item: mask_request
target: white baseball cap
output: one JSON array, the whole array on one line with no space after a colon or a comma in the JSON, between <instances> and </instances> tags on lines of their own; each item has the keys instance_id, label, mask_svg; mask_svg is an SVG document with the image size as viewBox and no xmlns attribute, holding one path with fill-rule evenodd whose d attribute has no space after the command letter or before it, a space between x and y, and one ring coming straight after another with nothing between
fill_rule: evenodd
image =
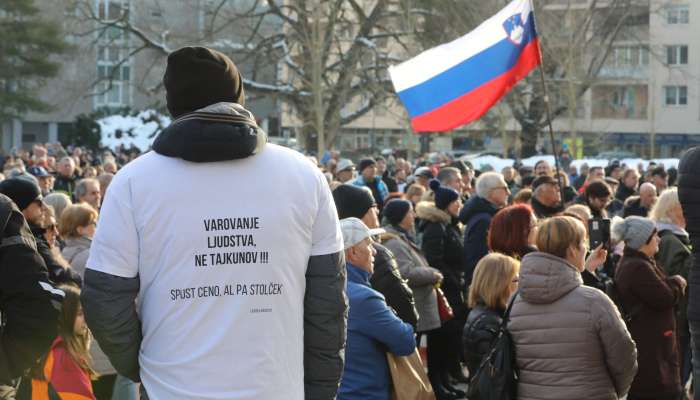
<instances>
[{"instance_id":1,"label":"white baseball cap","mask_svg":"<svg viewBox=\"0 0 700 400\"><path fill-rule=\"evenodd\" d=\"M336 167L336 172L340 172L355 166L353 162L351 160L347 159L340 159L337 164Z\"/></svg>"},{"instance_id":2,"label":"white baseball cap","mask_svg":"<svg viewBox=\"0 0 700 400\"><path fill-rule=\"evenodd\" d=\"M370 237L387 232L383 228L369 229L360 219L353 217L340 220L341 229L344 242L344 249L347 249L356 245L369 237Z\"/></svg>"}]
</instances>

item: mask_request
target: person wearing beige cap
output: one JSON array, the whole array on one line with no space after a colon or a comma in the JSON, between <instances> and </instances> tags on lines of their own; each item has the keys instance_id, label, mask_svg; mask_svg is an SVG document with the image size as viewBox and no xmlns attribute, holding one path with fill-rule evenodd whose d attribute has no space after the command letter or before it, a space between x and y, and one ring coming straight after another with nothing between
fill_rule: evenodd
<instances>
[{"instance_id":1,"label":"person wearing beige cap","mask_svg":"<svg viewBox=\"0 0 700 400\"><path fill-rule=\"evenodd\" d=\"M384 296L370 287L369 278L373 271L373 259L376 252L372 246L372 236L383 233L385 229L369 229L360 219L352 217L340 221L343 238L347 272L347 294L350 306L348 318L347 337L345 356L345 365L337 400L388 400L390 396L390 377L385 351L400 356L406 356L414 353L416 345L412 326L398 318L386 303Z\"/></svg>"},{"instance_id":2,"label":"person wearing beige cap","mask_svg":"<svg viewBox=\"0 0 700 400\"><path fill-rule=\"evenodd\" d=\"M336 166L336 180L342 183L346 183L354 178L355 166L353 162L349 159L340 159Z\"/></svg>"}]
</instances>

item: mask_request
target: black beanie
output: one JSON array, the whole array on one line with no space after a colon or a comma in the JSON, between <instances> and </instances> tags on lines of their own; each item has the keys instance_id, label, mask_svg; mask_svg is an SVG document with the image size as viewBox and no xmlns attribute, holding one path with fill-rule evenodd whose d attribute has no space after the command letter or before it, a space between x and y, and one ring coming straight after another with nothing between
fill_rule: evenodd
<instances>
[{"instance_id":1,"label":"black beanie","mask_svg":"<svg viewBox=\"0 0 700 400\"><path fill-rule=\"evenodd\" d=\"M459 195L457 191L451 188L447 187L441 185L439 181L434 179L430 181L430 187L434 194L435 200L435 204L438 209L445 210L449 205L451 203L459 198Z\"/></svg>"},{"instance_id":2,"label":"black beanie","mask_svg":"<svg viewBox=\"0 0 700 400\"><path fill-rule=\"evenodd\" d=\"M358 165L358 171L361 173L366 168L372 165L376 165L376 161L373 159L371 158L361 159Z\"/></svg>"},{"instance_id":3,"label":"black beanie","mask_svg":"<svg viewBox=\"0 0 700 400\"><path fill-rule=\"evenodd\" d=\"M167 107L171 115L175 118L187 113L221 102L233 102L244 106L244 91L241 76L237 68L230 58L220 52L202 47L184 47L168 55L166 70L163 79L166 91Z\"/></svg>"},{"instance_id":4,"label":"black beanie","mask_svg":"<svg viewBox=\"0 0 700 400\"><path fill-rule=\"evenodd\" d=\"M41 192L37 184L27 179L19 178L12 178L0 182L0 192L10 198L17 206L21 210L25 210L34 200L42 200Z\"/></svg>"},{"instance_id":5,"label":"black beanie","mask_svg":"<svg viewBox=\"0 0 700 400\"><path fill-rule=\"evenodd\" d=\"M400 199L393 199L386 204L382 210L382 214L385 219L392 225L399 225L411 208L411 202L406 200Z\"/></svg>"},{"instance_id":6,"label":"black beanie","mask_svg":"<svg viewBox=\"0 0 700 400\"><path fill-rule=\"evenodd\" d=\"M351 217L362 219L369 209L376 204L374 197L368 189L362 188L347 184L344 184L337 187L332 193L338 214L340 220Z\"/></svg>"}]
</instances>

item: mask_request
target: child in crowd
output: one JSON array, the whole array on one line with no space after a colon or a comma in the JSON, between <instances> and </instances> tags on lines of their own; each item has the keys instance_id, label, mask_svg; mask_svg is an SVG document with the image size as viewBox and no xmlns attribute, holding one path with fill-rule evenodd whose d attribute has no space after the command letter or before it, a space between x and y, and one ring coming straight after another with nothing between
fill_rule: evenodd
<instances>
[{"instance_id":1,"label":"child in crowd","mask_svg":"<svg viewBox=\"0 0 700 400\"><path fill-rule=\"evenodd\" d=\"M80 291L77 287L70 285L62 285L58 288L64 292L65 296L58 322L58 336L54 341L49 351L32 370L32 377L31 382L26 379L20 387L17 399L60 399L69 398L73 400L95 400L91 384L91 379L95 379L97 374L92 370L89 349L91 336L84 319L82 308L80 304Z\"/></svg>"}]
</instances>

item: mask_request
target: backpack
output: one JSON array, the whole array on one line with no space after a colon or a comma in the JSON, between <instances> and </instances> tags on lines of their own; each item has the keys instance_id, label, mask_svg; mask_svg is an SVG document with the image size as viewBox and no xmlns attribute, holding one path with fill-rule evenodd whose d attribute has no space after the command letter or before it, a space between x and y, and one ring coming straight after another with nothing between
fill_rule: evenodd
<instances>
[{"instance_id":1,"label":"backpack","mask_svg":"<svg viewBox=\"0 0 700 400\"><path fill-rule=\"evenodd\" d=\"M517 291L510 301L494 342L471 379L467 395L467 399L496 400L515 400L517 396L518 372L515 360L515 348L507 326L511 310L518 293Z\"/></svg>"}]
</instances>

